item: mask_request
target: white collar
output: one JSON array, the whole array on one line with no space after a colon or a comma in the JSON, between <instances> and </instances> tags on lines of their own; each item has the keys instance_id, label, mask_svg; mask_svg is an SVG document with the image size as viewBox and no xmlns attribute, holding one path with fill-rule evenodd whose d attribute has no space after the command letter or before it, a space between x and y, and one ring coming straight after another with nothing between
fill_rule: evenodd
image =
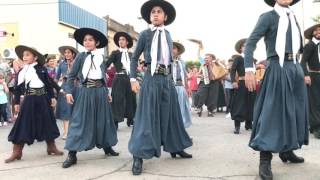
<instances>
[{"instance_id":1,"label":"white collar","mask_svg":"<svg viewBox=\"0 0 320 180\"><path fill-rule=\"evenodd\" d=\"M159 30L164 31L165 30L165 26L164 25L160 26L158 26L150 25L151 32L152 31Z\"/></svg>"},{"instance_id":2,"label":"white collar","mask_svg":"<svg viewBox=\"0 0 320 180\"><path fill-rule=\"evenodd\" d=\"M31 64L26 64L30 67L33 67L37 65L39 63L35 62Z\"/></svg>"},{"instance_id":3,"label":"white collar","mask_svg":"<svg viewBox=\"0 0 320 180\"><path fill-rule=\"evenodd\" d=\"M128 49L126 48L121 48L120 46L119 51L122 52L128 52Z\"/></svg>"},{"instance_id":4,"label":"white collar","mask_svg":"<svg viewBox=\"0 0 320 180\"><path fill-rule=\"evenodd\" d=\"M293 11L289 8L291 7L284 7L280 6L277 2L274 7L275 11L277 11L279 14L279 12L286 13L293 13Z\"/></svg>"},{"instance_id":5,"label":"white collar","mask_svg":"<svg viewBox=\"0 0 320 180\"><path fill-rule=\"evenodd\" d=\"M95 55L99 55L99 51L96 49L92 51L85 50L87 51L85 51L86 53L91 52L91 54L97 56Z\"/></svg>"},{"instance_id":6,"label":"white collar","mask_svg":"<svg viewBox=\"0 0 320 180\"><path fill-rule=\"evenodd\" d=\"M318 44L319 42L320 44L320 40L319 40L314 37L313 36L312 40L317 46Z\"/></svg>"}]
</instances>

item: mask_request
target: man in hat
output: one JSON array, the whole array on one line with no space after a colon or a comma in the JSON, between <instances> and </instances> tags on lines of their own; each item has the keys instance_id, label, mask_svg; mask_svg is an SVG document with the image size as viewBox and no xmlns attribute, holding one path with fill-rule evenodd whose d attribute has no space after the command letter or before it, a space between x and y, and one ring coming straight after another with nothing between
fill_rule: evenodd
<instances>
[{"instance_id":1,"label":"man in hat","mask_svg":"<svg viewBox=\"0 0 320 180\"><path fill-rule=\"evenodd\" d=\"M75 31L74 36L75 40L85 48L85 52L81 52L76 58L71 71L68 75L66 93L67 102L74 105L67 138L65 148L69 151L67 159L63 163L62 168L68 168L77 163L77 152L86 151L90 150L96 147L104 150L105 155L110 156L116 156L120 155L111 148L118 143L116 129L112 116L111 106L107 99L110 101L107 88L105 87L106 81L106 65L103 54L97 50L103 48L109 43L104 33L92 28L80 28ZM75 85L74 82L77 77L81 85L77 89L77 95L76 102L73 98L73 94Z\"/></svg>"},{"instance_id":2,"label":"man in hat","mask_svg":"<svg viewBox=\"0 0 320 180\"><path fill-rule=\"evenodd\" d=\"M133 54L127 51L133 46L133 41L130 35L124 32L117 32L114 36L114 43L120 48L112 52L107 62L106 67L108 68L112 63L116 70L116 74L112 82L112 89L115 90L111 92L112 100L112 104L111 102L113 117L116 126L118 129L118 123L124 121L124 118L127 118L127 126L130 127L133 123L133 118L135 113L136 105L136 94L132 91L131 87L129 73L130 75L130 60L132 55Z\"/></svg>"},{"instance_id":3,"label":"man in hat","mask_svg":"<svg viewBox=\"0 0 320 180\"><path fill-rule=\"evenodd\" d=\"M240 54L235 57L232 65L230 75L231 73L231 79L233 87L233 93L234 91L231 107L231 117L234 122L235 127L234 134L238 134L240 133L240 129L241 123L245 121L245 129L247 130L252 129L252 123L253 109L255 93L253 92L249 92L245 86L244 76L245 76L244 60L242 55L243 55L245 49L245 45L246 39L242 39L237 42L235 46L235 50Z\"/></svg>"},{"instance_id":4,"label":"man in hat","mask_svg":"<svg viewBox=\"0 0 320 180\"><path fill-rule=\"evenodd\" d=\"M184 46L180 43L176 42L173 42L173 55L172 72L173 82L174 80L176 90L177 90L178 97L181 113L182 115L185 128L187 128L191 126L191 108L190 106L188 94L187 95L188 87L187 74L185 66L181 59L181 54L183 54L185 50Z\"/></svg>"},{"instance_id":5,"label":"man in hat","mask_svg":"<svg viewBox=\"0 0 320 180\"><path fill-rule=\"evenodd\" d=\"M271 168L272 153L279 153L279 156L283 162L302 163L304 159L295 155L293 150L299 149L304 145L308 145L308 104L307 89L304 80L304 76L302 68L298 61L298 55L302 49L302 39L300 29L296 20L294 13L289 7L295 4L300 0L265 0L266 3L274 8L274 9L261 15L252 33L246 42L244 57L245 67L245 82L249 91L253 92L256 88L256 78L254 73L253 54L257 43L263 36L265 41L267 53L267 58L269 62L268 68L264 76L263 82L254 107L253 127L249 146L255 150L260 152L260 157L259 174L262 179L273 179Z\"/></svg>"},{"instance_id":6,"label":"man in hat","mask_svg":"<svg viewBox=\"0 0 320 180\"><path fill-rule=\"evenodd\" d=\"M319 105L320 99L320 90L319 92L320 86L320 24L316 24L305 31L305 36L309 41L304 48L303 55L301 63L304 71L305 77L305 81L309 86L309 105L310 115L309 119L310 125L310 130L316 138L320 139L320 110Z\"/></svg>"},{"instance_id":7,"label":"man in hat","mask_svg":"<svg viewBox=\"0 0 320 180\"><path fill-rule=\"evenodd\" d=\"M176 90L170 75L170 65L173 59L172 54L173 45L171 37L165 26L171 24L175 18L175 8L169 2L162 0L151 0L144 3L141 9L141 14L145 21L152 25L147 29L140 33L139 39L131 60L130 78L133 91L138 92L140 88L139 84L136 79L137 73L138 60L143 51L146 67L146 69L140 92L140 96L134 120L134 128L129 143L129 150L132 154L134 158L132 170L134 176L142 173L142 167L143 159L150 159L153 157L160 157L162 144L164 151L171 153L172 158L176 158L177 155L183 158L190 158L193 156L183 151L192 145L192 142L184 127L183 121L180 109Z\"/></svg>"},{"instance_id":8,"label":"man in hat","mask_svg":"<svg viewBox=\"0 0 320 180\"><path fill-rule=\"evenodd\" d=\"M206 54L205 57L205 64L201 65L200 69L200 73L201 79L199 84L199 88L197 94L198 94L198 98L196 106L198 116L201 117L202 115L203 108L201 107L206 104L208 111L208 117L213 117L216 109L217 108L219 91L219 85L220 81L216 79L216 78L213 72L213 69L217 66L215 62L216 61L216 57L212 54Z\"/></svg>"}]
</instances>

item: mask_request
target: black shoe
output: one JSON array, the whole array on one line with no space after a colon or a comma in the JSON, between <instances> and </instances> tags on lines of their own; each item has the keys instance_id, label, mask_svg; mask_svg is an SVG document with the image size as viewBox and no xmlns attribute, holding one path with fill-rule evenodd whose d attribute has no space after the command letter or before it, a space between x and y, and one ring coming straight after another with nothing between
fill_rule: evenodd
<instances>
[{"instance_id":1,"label":"black shoe","mask_svg":"<svg viewBox=\"0 0 320 180\"><path fill-rule=\"evenodd\" d=\"M115 121L114 123L115 123L116 130L118 130L118 122Z\"/></svg>"},{"instance_id":2,"label":"black shoe","mask_svg":"<svg viewBox=\"0 0 320 180\"><path fill-rule=\"evenodd\" d=\"M127 125L129 128L132 124L133 126L133 119L127 119Z\"/></svg>"},{"instance_id":3,"label":"black shoe","mask_svg":"<svg viewBox=\"0 0 320 180\"><path fill-rule=\"evenodd\" d=\"M78 152L73 151L69 151L67 159L64 161L62 167L64 168L68 168L77 163L77 159L76 154Z\"/></svg>"},{"instance_id":4,"label":"black shoe","mask_svg":"<svg viewBox=\"0 0 320 180\"><path fill-rule=\"evenodd\" d=\"M252 129L252 124L247 124L246 122L245 127L245 128L247 131Z\"/></svg>"},{"instance_id":5,"label":"black shoe","mask_svg":"<svg viewBox=\"0 0 320 180\"><path fill-rule=\"evenodd\" d=\"M140 175L142 172L142 168L143 160L140 158L138 158L134 157L133 165L132 167L132 171L133 175Z\"/></svg>"},{"instance_id":6,"label":"black shoe","mask_svg":"<svg viewBox=\"0 0 320 180\"><path fill-rule=\"evenodd\" d=\"M317 131L313 131L313 134L315 138L320 139L320 130L315 130Z\"/></svg>"},{"instance_id":7,"label":"black shoe","mask_svg":"<svg viewBox=\"0 0 320 180\"><path fill-rule=\"evenodd\" d=\"M176 158L177 154L178 155L182 158L192 158L192 155L187 153L184 151L179 151L181 152L174 153L170 153L172 158Z\"/></svg>"},{"instance_id":8,"label":"black shoe","mask_svg":"<svg viewBox=\"0 0 320 180\"><path fill-rule=\"evenodd\" d=\"M197 113L200 118L202 115L202 106L201 108L197 108L198 113L197 111Z\"/></svg>"},{"instance_id":9,"label":"black shoe","mask_svg":"<svg viewBox=\"0 0 320 180\"><path fill-rule=\"evenodd\" d=\"M235 127L234 134L240 134L240 127Z\"/></svg>"},{"instance_id":10,"label":"black shoe","mask_svg":"<svg viewBox=\"0 0 320 180\"><path fill-rule=\"evenodd\" d=\"M110 156L119 156L119 153L114 151L112 148L113 147L109 147L107 148L103 148L103 149L105 153L105 155Z\"/></svg>"},{"instance_id":11,"label":"black shoe","mask_svg":"<svg viewBox=\"0 0 320 180\"><path fill-rule=\"evenodd\" d=\"M260 160L259 169L259 176L260 176L262 180L271 180L273 179L273 175L271 169L271 160Z\"/></svg>"},{"instance_id":12,"label":"black shoe","mask_svg":"<svg viewBox=\"0 0 320 180\"><path fill-rule=\"evenodd\" d=\"M208 117L214 117L214 112L210 111L208 111Z\"/></svg>"},{"instance_id":13,"label":"black shoe","mask_svg":"<svg viewBox=\"0 0 320 180\"><path fill-rule=\"evenodd\" d=\"M292 152L294 151L287 151L289 152L279 153L280 160L281 159L285 164L288 161L292 163L302 163L304 162L304 158L300 157L299 157Z\"/></svg>"}]
</instances>

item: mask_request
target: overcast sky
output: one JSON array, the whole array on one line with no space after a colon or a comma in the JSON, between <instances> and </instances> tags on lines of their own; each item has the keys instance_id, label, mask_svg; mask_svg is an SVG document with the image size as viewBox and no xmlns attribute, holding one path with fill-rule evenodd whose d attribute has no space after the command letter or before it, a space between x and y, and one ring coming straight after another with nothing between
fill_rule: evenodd
<instances>
[{"instance_id":1,"label":"overcast sky","mask_svg":"<svg viewBox=\"0 0 320 180\"><path fill-rule=\"evenodd\" d=\"M272 9L265 4L263 0L168 0L175 6L177 14L176 19L173 24L167 27L171 34L174 40L181 40L190 38L201 39L204 44L204 52L211 52L223 59L229 58L234 52L234 44L238 39L249 36L260 14ZM140 14L140 7L146 0L68 0L71 2L101 17L107 15L121 23L125 24L127 23L133 25L138 32L146 28L147 24L143 20L139 20ZM300 23L303 27L302 14L304 6L304 25L306 28L313 24L311 17L316 15L320 10L320 3L312 3L314 0L304 0L304 3L300 2L293 7ZM265 57L264 47L260 44L255 57L261 59Z\"/></svg>"}]
</instances>

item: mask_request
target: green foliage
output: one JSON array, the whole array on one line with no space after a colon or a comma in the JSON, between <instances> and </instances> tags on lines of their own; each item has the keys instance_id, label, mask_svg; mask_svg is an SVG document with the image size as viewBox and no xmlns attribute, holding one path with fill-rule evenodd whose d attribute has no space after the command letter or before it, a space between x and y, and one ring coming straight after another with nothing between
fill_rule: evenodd
<instances>
[{"instance_id":1,"label":"green foliage","mask_svg":"<svg viewBox=\"0 0 320 180\"><path fill-rule=\"evenodd\" d=\"M191 68L195 67L199 68L201 64L200 63L199 61L194 61L190 60L192 61L185 61L186 68L189 69L193 69Z\"/></svg>"},{"instance_id":2,"label":"green foliage","mask_svg":"<svg viewBox=\"0 0 320 180\"><path fill-rule=\"evenodd\" d=\"M320 23L320 15L317 16L311 19L316 23Z\"/></svg>"}]
</instances>

